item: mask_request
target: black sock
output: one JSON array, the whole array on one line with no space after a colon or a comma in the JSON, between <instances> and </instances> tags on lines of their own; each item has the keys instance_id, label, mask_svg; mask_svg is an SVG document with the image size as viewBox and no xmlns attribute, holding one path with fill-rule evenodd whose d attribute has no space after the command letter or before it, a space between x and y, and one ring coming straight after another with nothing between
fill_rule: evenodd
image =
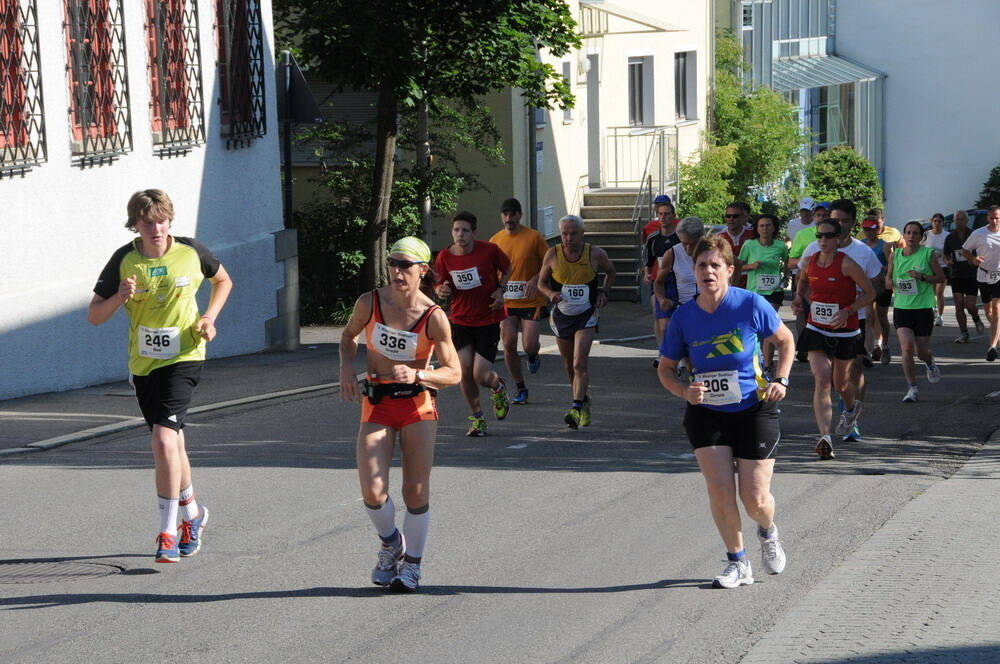
<instances>
[{"instance_id":1,"label":"black sock","mask_svg":"<svg viewBox=\"0 0 1000 664\"><path fill-rule=\"evenodd\" d=\"M516 385L519 391L520 390L527 390L526 386L524 382L518 382Z\"/></svg>"}]
</instances>

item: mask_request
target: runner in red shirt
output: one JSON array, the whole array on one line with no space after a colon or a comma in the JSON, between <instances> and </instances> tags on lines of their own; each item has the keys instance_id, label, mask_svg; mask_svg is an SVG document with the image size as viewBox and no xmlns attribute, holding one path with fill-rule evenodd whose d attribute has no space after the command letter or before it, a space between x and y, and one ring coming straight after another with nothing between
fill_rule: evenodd
<instances>
[{"instance_id":1,"label":"runner in red shirt","mask_svg":"<svg viewBox=\"0 0 1000 664\"><path fill-rule=\"evenodd\" d=\"M481 407L479 386L491 388L495 416L499 421L507 417L510 403L504 380L493 370L500 335L500 322L504 319L503 294L511 273L511 264L508 258L496 244L476 240L477 218L470 212L460 211L453 217L452 226L453 245L438 254L435 264L435 270L439 280L435 290L441 299L451 298L449 312L453 342L458 353L462 371L461 388L471 410L471 425L466 436L479 437L486 435L486 424Z\"/></svg>"}]
</instances>

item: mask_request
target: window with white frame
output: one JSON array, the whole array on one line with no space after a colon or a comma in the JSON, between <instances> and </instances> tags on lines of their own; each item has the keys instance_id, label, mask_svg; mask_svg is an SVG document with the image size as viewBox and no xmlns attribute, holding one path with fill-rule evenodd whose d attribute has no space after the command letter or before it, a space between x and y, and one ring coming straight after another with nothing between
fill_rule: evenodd
<instances>
[{"instance_id":1,"label":"window with white frame","mask_svg":"<svg viewBox=\"0 0 1000 664\"><path fill-rule=\"evenodd\" d=\"M572 91L573 84L572 79L572 62L568 61L564 61L562 64L562 76L567 87ZM572 123L574 119L573 107L567 107L563 109L563 123L568 124Z\"/></svg>"}]
</instances>

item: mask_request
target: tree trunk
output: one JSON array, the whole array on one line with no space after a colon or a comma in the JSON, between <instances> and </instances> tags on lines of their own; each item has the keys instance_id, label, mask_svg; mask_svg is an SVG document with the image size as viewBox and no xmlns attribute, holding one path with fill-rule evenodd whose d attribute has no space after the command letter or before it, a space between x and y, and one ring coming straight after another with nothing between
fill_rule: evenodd
<instances>
[{"instance_id":1,"label":"tree trunk","mask_svg":"<svg viewBox=\"0 0 1000 664\"><path fill-rule=\"evenodd\" d=\"M384 82L379 86L377 108L376 150L372 184L372 193L366 230L366 259L362 274L362 293L384 284L388 282L388 273L386 261L388 217L394 176L394 160L398 128L398 100L392 85Z\"/></svg>"}]
</instances>

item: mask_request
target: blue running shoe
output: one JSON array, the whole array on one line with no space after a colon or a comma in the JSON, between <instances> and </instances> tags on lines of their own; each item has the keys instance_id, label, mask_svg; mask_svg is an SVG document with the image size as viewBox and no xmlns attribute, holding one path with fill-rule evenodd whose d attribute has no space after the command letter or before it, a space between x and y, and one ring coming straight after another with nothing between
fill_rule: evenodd
<instances>
[{"instance_id":1,"label":"blue running shoe","mask_svg":"<svg viewBox=\"0 0 1000 664\"><path fill-rule=\"evenodd\" d=\"M202 532L209 519L209 512L205 506L201 504L200 509L200 516L190 521L182 521L178 529L179 539L179 552L182 557L187 557L195 555L200 549Z\"/></svg>"},{"instance_id":2,"label":"blue running shoe","mask_svg":"<svg viewBox=\"0 0 1000 664\"><path fill-rule=\"evenodd\" d=\"M531 374L535 374L539 371L541 364L541 360L539 354L534 356L528 356L527 365Z\"/></svg>"},{"instance_id":3,"label":"blue running shoe","mask_svg":"<svg viewBox=\"0 0 1000 664\"><path fill-rule=\"evenodd\" d=\"M179 561L179 551L176 537L165 533L159 533L156 539L157 543L157 549L155 563L175 563Z\"/></svg>"},{"instance_id":4,"label":"blue running shoe","mask_svg":"<svg viewBox=\"0 0 1000 664\"><path fill-rule=\"evenodd\" d=\"M516 394L511 401L511 404L516 405L524 405L528 403L528 399L529 393L527 389L520 389Z\"/></svg>"},{"instance_id":5,"label":"blue running shoe","mask_svg":"<svg viewBox=\"0 0 1000 664\"><path fill-rule=\"evenodd\" d=\"M854 426L848 433L843 436L842 440L846 442L856 442L861 440L861 435L860 430L858 426Z\"/></svg>"}]
</instances>

